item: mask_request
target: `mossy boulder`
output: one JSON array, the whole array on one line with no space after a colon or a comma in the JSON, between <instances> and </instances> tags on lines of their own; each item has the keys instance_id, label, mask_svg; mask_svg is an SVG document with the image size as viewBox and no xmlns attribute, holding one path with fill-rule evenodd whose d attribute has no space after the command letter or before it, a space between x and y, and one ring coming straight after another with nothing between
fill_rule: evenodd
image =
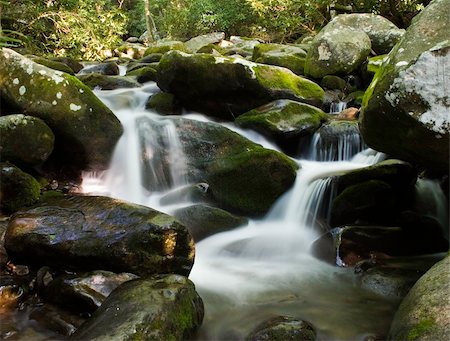
<instances>
[{"instance_id":1,"label":"mossy boulder","mask_svg":"<svg viewBox=\"0 0 450 341\"><path fill-rule=\"evenodd\" d=\"M338 76L331 75L327 75L322 78L320 85L324 88L332 90L336 90L345 91L347 87L347 83L345 80Z\"/></svg>"},{"instance_id":2,"label":"mossy boulder","mask_svg":"<svg viewBox=\"0 0 450 341\"><path fill-rule=\"evenodd\" d=\"M405 32L405 30L399 28L394 24L383 16L369 13L353 13L351 14L342 14L335 17L331 24L337 27L348 27L362 31L367 34L370 39L372 50L378 54L387 54L401 38Z\"/></svg>"},{"instance_id":3,"label":"mossy boulder","mask_svg":"<svg viewBox=\"0 0 450 341\"><path fill-rule=\"evenodd\" d=\"M204 313L203 302L195 290L194 284L185 277L177 275L167 275L133 280L125 283L118 287L105 301L89 320L78 329L70 338L74 340L134 340L138 341L151 340L186 340L191 338L202 323Z\"/></svg>"},{"instance_id":4,"label":"mossy boulder","mask_svg":"<svg viewBox=\"0 0 450 341\"><path fill-rule=\"evenodd\" d=\"M328 115L318 108L307 104L289 100L277 100L252 110L239 116L235 121L238 126L255 130L268 137L276 141L284 150L295 149L299 143L299 138L311 135L328 119Z\"/></svg>"},{"instance_id":5,"label":"mossy boulder","mask_svg":"<svg viewBox=\"0 0 450 341\"><path fill-rule=\"evenodd\" d=\"M126 76L129 76L136 77L136 80L140 83L144 83L150 81L156 81L156 77L157 71L155 67L148 65L142 67L134 69L130 71L127 71Z\"/></svg>"},{"instance_id":6,"label":"mossy boulder","mask_svg":"<svg viewBox=\"0 0 450 341\"><path fill-rule=\"evenodd\" d=\"M448 19L444 14L448 7L448 0L435 0L413 19L412 23L400 41L393 49L365 93L360 118L360 128L365 141L371 148L384 152L398 158L447 174L449 167L450 121L448 113L450 106L446 79L443 75L448 71L446 67L450 62L450 42L447 29Z\"/></svg>"},{"instance_id":7,"label":"mossy boulder","mask_svg":"<svg viewBox=\"0 0 450 341\"><path fill-rule=\"evenodd\" d=\"M388 337L388 340L448 340L450 337L450 302L448 298L448 286L450 275L450 258L448 255L446 258L435 265L423 276L420 278L402 302L392 322Z\"/></svg>"},{"instance_id":8,"label":"mossy boulder","mask_svg":"<svg viewBox=\"0 0 450 341\"><path fill-rule=\"evenodd\" d=\"M308 322L288 316L278 316L265 321L258 326L244 339L247 341L282 341L291 340L312 341L316 341L316 332L313 326Z\"/></svg>"},{"instance_id":9,"label":"mossy boulder","mask_svg":"<svg viewBox=\"0 0 450 341\"><path fill-rule=\"evenodd\" d=\"M66 156L66 162L76 164L79 168L102 169L107 167L114 147L122 132L122 127L119 121L109 109L93 94L91 90L75 77L59 71L55 71L32 61L9 49L3 48L0 51L0 89L2 100L13 105L24 114L40 118L50 127L55 135L55 149L58 149L60 155Z\"/></svg>"},{"instance_id":10,"label":"mossy boulder","mask_svg":"<svg viewBox=\"0 0 450 341\"><path fill-rule=\"evenodd\" d=\"M5 238L5 246L11 258L19 262L40 266L46 265L57 268L87 271L88 270L107 270L115 272L129 272L143 276L158 273L176 273L188 275L193 264L194 250L193 241L186 228L172 217L150 208L105 197L69 196L61 198L48 198L45 202L34 208L16 213L10 220Z\"/></svg>"},{"instance_id":11,"label":"mossy boulder","mask_svg":"<svg viewBox=\"0 0 450 341\"><path fill-rule=\"evenodd\" d=\"M188 50L184 43L180 41L166 40L161 40L157 42L149 44L148 48L146 49L144 53L144 57L153 54L157 53L158 54L163 54L170 51L175 50L184 52L188 52Z\"/></svg>"},{"instance_id":12,"label":"mossy boulder","mask_svg":"<svg viewBox=\"0 0 450 341\"><path fill-rule=\"evenodd\" d=\"M83 67L83 66L81 63L74 59L69 57L54 57L50 60L62 63L68 66L72 69L74 73L78 73Z\"/></svg>"},{"instance_id":13,"label":"mossy boulder","mask_svg":"<svg viewBox=\"0 0 450 341\"><path fill-rule=\"evenodd\" d=\"M298 46L294 45L272 44L257 44L253 50L252 61L259 63L279 66L284 67L289 69L298 75L303 75L304 71L305 58L307 53L304 49Z\"/></svg>"},{"instance_id":14,"label":"mossy boulder","mask_svg":"<svg viewBox=\"0 0 450 341\"><path fill-rule=\"evenodd\" d=\"M234 215L224 210L203 204L197 204L175 210L173 214L177 219L187 227L196 242L197 242L211 235L248 224L248 219Z\"/></svg>"},{"instance_id":15,"label":"mossy boulder","mask_svg":"<svg viewBox=\"0 0 450 341\"><path fill-rule=\"evenodd\" d=\"M225 33L223 32L215 32L211 33L202 35L192 38L184 43L186 48L188 52L193 53L194 53L201 49L201 48L210 44L220 43L225 37Z\"/></svg>"},{"instance_id":16,"label":"mossy boulder","mask_svg":"<svg viewBox=\"0 0 450 341\"><path fill-rule=\"evenodd\" d=\"M311 104L322 105L323 91L318 85L311 81L296 75L287 69L269 65L253 63L240 58L218 57L208 54L200 54L192 55L173 51L164 55L159 64L157 78L157 84L164 91L172 93L181 100L183 106L215 115L230 119L247 111L276 99L290 99Z\"/></svg>"},{"instance_id":17,"label":"mossy boulder","mask_svg":"<svg viewBox=\"0 0 450 341\"><path fill-rule=\"evenodd\" d=\"M121 74L120 73L120 72L118 64L114 61L110 61L108 62L98 63L94 63L86 65L81 71L80 69L80 74L99 73L99 74L112 76Z\"/></svg>"},{"instance_id":18,"label":"mossy boulder","mask_svg":"<svg viewBox=\"0 0 450 341\"><path fill-rule=\"evenodd\" d=\"M100 73L90 73L88 74L82 74L77 76L83 83L91 89L112 90L120 88L136 88L142 86L135 78L130 75L126 76L112 76L104 75Z\"/></svg>"},{"instance_id":19,"label":"mossy boulder","mask_svg":"<svg viewBox=\"0 0 450 341\"><path fill-rule=\"evenodd\" d=\"M49 68L70 74L70 75L74 75L75 73L72 68L71 68L67 65L64 63L57 61L40 57L33 56L29 58L34 61L34 62L45 66Z\"/></svg>"},{"instance_id":20,"label":"mossy boulder","mask_svg":"<svg viewBox=\"0 0 450 341\"><path fill-rule=\"evenodd\" d=\"M40 196L40 186L36 179L27 173L24 172L15 166L9 163L1 162L0 165L0 208L4 211L8 213L14 212L23 207L32 205L38 201Z\"/></svg>"},{"instance_id":21,"label":"mossy boulder","mask_svg":"<svg viewBox=\"0 0 450 341\"><path fill-rule=\"evenodd\" d=\"M164 92L160 92L154 94L150 96L147 102L145 108L153 110L162 115L180 115L182 111L182 107L174 95L169 93Z\"/></svg>"},{"instance_id":22,"label":"mossy boulder","mask_svg":"<svg viewBox=\"0 0 450 341\"><path fill-rule=\"evenodd\" d=\"M229 41L227 41L227 44L220 44L222 50L218 50L223 54L226 55L239 55L246 58L251 58L255 47L262 43L262 40L257 39L249 37L237 36L231 36Z\"/></svg>"},{"instance_id":23,"label":"mossy boulder","mask_svg":"<svg viewBox=\"0 0 450 341\"><path fill-rule=\"evenodd\" d=\"M220 207L235 213L241 213L245 215L260 215L265 214L279 196L291 187L296 177L297 164L282 153L267 149L218 124L198 121L181 118L171 118L175 125L178 133L181 145L185 155L188 169L187 179L193 183L205 182L209 185L208 190L208 196L217 202Z\"/></svg>"},{"instance_id":24,"label":"mossy boulder","mask_svg":"<svg viewBox=\"0 0 450 341\"><path fill-rule=\"evenodd\" d=\"M307 76L314 78L321 78L327 75L346 75L358 70L369 54L371 50L371 43L370 39L366 33L360 30L351 27L338 25L334 24L336 18L325 26L314 38L312 42L306 58L304 73Z\"/></svg>"},{"instance_id":25,"label":"mossy boulder","mask_svg":"<svg viewBox=\"0 0 450 341\"><path fill-rule=\"evenodd\" d=\"M34 117L18 114L14 115L0 116L0 161L9 161L18 164L22 164L32 166L40 164L46 160L53 150L54 144L54 135L50 128L41 119Z\"/></svg>"}]
</instances>

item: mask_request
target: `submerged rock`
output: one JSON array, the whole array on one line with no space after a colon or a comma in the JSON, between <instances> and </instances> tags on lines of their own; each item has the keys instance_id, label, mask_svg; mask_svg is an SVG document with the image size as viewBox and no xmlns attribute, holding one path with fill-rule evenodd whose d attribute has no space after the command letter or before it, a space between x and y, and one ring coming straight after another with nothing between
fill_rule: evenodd
<instances>
[{"instance_id":1,"label":"submerged rock","mask_svg":"<svg viewBox=\"0 0 450 341\"><path fill-rule=\"evenodd\" d=\"M62 269L89 270L108 270L116 272L129 272L143 276L158 273L176 273L188 275L193 264L194 250L193 241L186 228L172 217L147 207L105 197L69 196L62 198L51 198L39 206L29 210L16 213L10 220L5 238L5 246L10 257L19 262L41 266L46 265Z\"/></svg>"},{"instance_id":2,"label":"submerged rock","mask_svg":"<svg viewBox=\"0 0 450 341\"><path fill-rule=\"evenodd\" d=\"M0 88L2 99L12 104L25 114L41 118L52 130L56 139L55 148L61 157L65 157L67 163L75 164L82 168L103 169L107 167L114 147L122 132L122 127L119 121L109 109L93 94L91 90L75 77L59 71L55 71L32 61L9 49L4 48L0 49Z\"/></svg>"},{"instance_id":3,"label":"submerged rock","mask_svg":"<svg viewBox=\"0 0 450 341\"><path fill-rule=\"evenodd\" d=\"M407 161L420 164L424 167L447 173L449 168L450 122L448 113L450 106L450 95L445 76L450 62L450 42L447 29L448 17L444 14L448 7L448 0L434 0L422 12L417 15L401 40L393 49L365 93L360 119L360 128L365 141L370 147Z\"/></svg>"},{"instance_id":4,"label":"submerged rock","mask_svg":"<svg viewBox=\"0 0 450 341\"><path fill-rule=\"evenodd\" d=\"M446 258L435 265L423 276L417 282L402 302L392 322L388 338L388 340L448 340L450 337L450 302L448 298L448 281L450 277L450 258L448 255Z\"/></svg>"},{"instance_id":5,"label":"submerged rock","mask_svg":"<svg viewBox=\"0 0 450 341\"><path fill-rule=\"evenodd\" d=\"M174 51L164 55L159 64L157 78L157 84L164 91L172 93L181 100L182 104L189 108L202 111L228 119L276 99L285 98L307 103L321 105L324 91L316 84L311 81L296 75L287 69L278 67L250 62L240 58L222 57L215 57L209 54L202 54L190 55Z\"/></svg>"},{"instance_id":6,"label":"submerged rock","mask_svg":"<svg viewBox=\"0 0 450 341\"><path fill-rule=\"evenodd\" d=\"M291 340L312 341L316 341L316 332L312 325L308 322L290 317L284 316L278 316L262 323L253 330L245 339L247 341L284 341Z\"/></svg>"},{"instance_id":7,"label":"submerged rock","mask_svg":"<svg viewBox=\"0 0 450 341\"><path fill-rule=\"evenodd\" d=\"M218 208L202 204L196 204L176 210L173 214L182 223L186 226L196 242L197 242L211 235L233 229L234 228L248 224L248 219L233 215L226 211Z\"/></svg>"},{"instance_id":8,"label":"submerged rock","mask_svg":"<svg viewBox=\"0 0 450 341\"><path fill-rule=\"evenodd\" d=\"M14 212L25 206L29 206L37 202L40 196L40 186L36 179L27 173L24 172L12 164L2 162L0 165L0 205L1 209L7 212Z\"/></svg>"},{"instance_id":9,"label":"submerged rock","mask_svg":"<svg viewBox=\"0 0 450 341\"><path fill-rule=\"evenodd\" d=\"M166 275L134 280L125 283L118 287L105 301L89 320L79 328L71 338L75 340L134 340L138 341L151 340L183 340L190 339L202 322L204 313L203 302L196 292L193 283L185 277L177 275Z\"/></svg>"},{"instance_id":10,"label":"submerged rock","mask_svg":"<svg viewBox=\"0 0 450 341\"><path fill-rule=\"evenodd\" d=\"M15 163L34 166L44 162L49 156L53 150L54 144L54 135L50 128L41 119L34 117L18 114L14 115L0 116L0 159L3 161L9 161Z\"/></svg>"}]
</instances>

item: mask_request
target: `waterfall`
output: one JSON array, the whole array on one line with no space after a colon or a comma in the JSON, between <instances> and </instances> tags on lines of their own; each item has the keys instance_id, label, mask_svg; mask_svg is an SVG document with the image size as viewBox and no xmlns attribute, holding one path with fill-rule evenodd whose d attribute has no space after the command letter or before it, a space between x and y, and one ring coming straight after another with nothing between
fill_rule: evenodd
<instances>
[{"instance_id":1,"label":"waterfall","mask_svg":"<svg viewBox=\"0 0 450 341\"><path fill-rule=\"evenodd\" d=\"M347 108L347 103L343 101L338 101L340 102L332 102L330 105L329 115L330 114L338 114Z\"/></svg>"},{"instance_id":2,"label":"waterfall","mask_svg":"<svg viewBox=\"0 0 450 341\"><path fill-rule=\"evenodd\" d=\"M365 292L352 286L353 276L352 272L323 263L312 256L309 251L311 244L326 227L329 210L334 193L332 177L347 171L363 167L381 160L383 155L370 150L361 152L363 144L357 133L340 137L329 151L324 144L306 160L296 160L300 167L294 186L277 200L270 211L264 218L251 220L247 226L214 235L196 244L196 258L190 277L205 302L206 315L198 340L243 339L251 326L274 314L289 314L306 318L319 327L319 336L324 339L355 339L368 330L386 330L383 320L378 317L388 309L383 301L376 302L380 309L367 309ZM149 95L157 90L152 83L139 89L124 89L97 92L98 97L111 108L123 124L125 131L116 148L110 169L100 174L84 174L83 191L100 193L142 204L170 213L171 207L161 205L158 199L161 192L186 183L185 176L187 171L175 127L166 119L145 110L145 102ZM228 125L234 130L272 149L278 149L259 135ZM207 120L204 116L190 114L184 116L190 119ZM332 314L323 313L329 309L340 312ZM351 310L347 297L358 297L351 301ZM320 145L320 137L316 138L315 147ZM365 313L354 313L359 310Z\"/></svg>"}]
</instances>

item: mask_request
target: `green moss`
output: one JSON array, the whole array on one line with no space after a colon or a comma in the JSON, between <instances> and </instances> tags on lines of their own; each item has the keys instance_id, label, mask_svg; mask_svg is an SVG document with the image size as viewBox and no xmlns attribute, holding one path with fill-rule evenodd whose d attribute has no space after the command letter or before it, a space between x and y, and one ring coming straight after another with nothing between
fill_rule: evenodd
<instances>
[{"instance_id":1,"label":"green moss","mask_svg":"<svg viewBox=\"0 0 450 341\"><path fill-rule=\"evenodd\" d=\"M145 50L144 55L145 56L155 53L165 53L169 51L176 50L184 52L188 52L187 48L186 47L183 42L179 41L161 41L151 46L150 46Z\"/></svg>"},{"instance_id":2,"label":"green moss","mask_svg":"<svg viewBox=\"0 0 450 341\"><path fill-rule=\"evenodd\" d=\"M433 319L425 319L423 320L422 320L416 325L411 329L408 335L407 340L410 341L416 340L421 337L425 334L430 330L432 330L435 325L435 323Z\"/></svg>"},{"instance_id":3,"label":"green moss","mask_svg":"<svg viewBox=\"0 0 450 341\"><path fill-rule=\"evenodd\" d=\"M71 75L74 75L74 71L68 66L64 63L40 57L35 57L31 59L37 63L43 65L52 69L64 72Z\"/></svg>"}]
</instances>

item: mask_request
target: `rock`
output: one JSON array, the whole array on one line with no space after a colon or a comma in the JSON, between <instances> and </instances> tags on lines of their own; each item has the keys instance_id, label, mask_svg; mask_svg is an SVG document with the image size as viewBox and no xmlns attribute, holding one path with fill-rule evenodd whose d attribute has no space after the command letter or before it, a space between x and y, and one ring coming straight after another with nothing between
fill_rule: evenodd
<instances>
[{"instance_id":1,"label":"rock","mask_svg":"<svg viewBox=\"0 0 450 341\"><path fill-rule=\"evenodd\" d=\"M217 57L207 54L190 55L174 51L164 55L159 64L157 78L157 84L164 91L172 93L182 102L183 106L196 110L204 111L217 116L229 119L249 110L277 99L290 99L311 104L321 105L323 97L323 91L317 84L296 75L284 68L250 62L239 58Z\"/></svg>"},{"instance_id":2,"label":"rock","mask_svg":"<svg viewBox=\"0 0 450 341\"><path fill-rule=\"evenodd\" d=\"M111 76L105 75L98 73L90 73L88 74L81 74L77 76L85 85L92 89L111 90L122 88L136 88L142 85L132 77L128 76Z\"/></svg>"},{"instance_id":3,"label":"rock","mask_svg":"<svg viewBox=\"0 0 450 341\"><path fill-rule=\"evenodd\" d=\"M143 57L145 52L147 48L143 45L138 43L134 43L128 42L124 44L123 44L116 49L115 50L116 55L121 58L138 59Z\"/></svg>"},{"instance_id":4,"label":"rock","mask_svg":"<svg viewBox=\"0 0 450 341\"><path fill-rule=\"evenodd\" d=\"M376 74L377 71L381 69L381 67L386 60L388 59L388 55L386 54L382 55L381 55L369 58L367 64L367 72L373 75Z\"/></svg>"},{"instance_id":5,"label":"rock","mask_svg":"<svg viewBox=\"0 0 450 341\"><path fill-rule=\"evenodd\" d=\"M198 36L193 38L189 40L184 43L186 48L189 53L193 53L197 52L201 48L210 44L218 43L224 39L225 39L225 33L223 32L215 32L207 34Z\"/></svg>"},{"instance_id":6,"label":"rock","mask_svg":"<svg viewBox=\"0 0 450 341\"><path fill-rule=\"evenodd\" d=\"M84 67L79 73L82 74L98 73L98 74L114 76L115 75L119 75L119 68L116 62L110 61L112 62L97 63L90 65Z\"/></svg>"},{"instance_id":7,"label":"rock","mask_svg":"<svg viewBox=\"0 0 450 341\"><path fill-rule=\"evenodd\" d=\"M71 68L67 65L64 63L58 61L47 59L42 57L30 56L30 59L34 61L34 62L45 66L54 70L59 70L59 71L67 73L71 75L74 75L75 73L72 68Z\"/></svg>"},{"instance_id":8,"label":"rock","mask_svg":"<svg viewBox=\"0 0 450 341\"><path fill-rule=\"evenodd\" d=\"M352 107L350 107L345 109L338 114L337 119L344 120L349 120L354 121L358 119L359 113L359 109Z\"/></svg>"},{"instance_id":9,"label":"rock","mask_svg":"<svg viewBox=\"0 0 450 341\"><path fill-rule=\"evenodd\" d=\"M444 13L449 5L447 0L435 0L417 15L401 40L393 49L365 93L360 118L360 128L365 141L371 148L381 151L400 159L419 164L424 167L447 174L449 167L450 123L448 112L450 107L449 92L445 77L438 76L446 74L450 60L450 43L446 26L448 21Z\"/></svg>"},{"instance_id":10,"label":"rock","mask_svg":"<svg viewBox=\"0 0 450 341\"><path fill-rule=\"evenodd\" d=\"M354 13L350 14L345 14L339 15L331 22L336 28L343 27L348 27L362 31L367 34L370 39L372 50L378 54L387 54L401 38L405 32L405 30L399 28L389 20L380 15L368 13Z\"/></svg>"},{"instance_id":11,"label":"rock","mask_svg":"<svg viewBox=\"0 0 450 341\"><path fill-rule=\"evenodd\" d=\"M6 250L4 246L4 239L9 219L9 217L1 217L0 215L0 271L3 270L7 263L9 259ZM3 285L0 282L0 286Z\"/></svg>"},{"instance_id":12,"label":"rock","mask_svg":"<svg viewBox=\"0 0 450 341\"><path fill-rule=\"evenodd\" d=\"M312 141L311 150L311 159L321 161L336 161L349 160L356 154L364 149L364 143L361 138L358 127L358 121L340 120L329 120L318 129Z\"/></svg>"},{"instance_id":13,"label":"rock","mask_svg":"<svg viewBox=\"0 0 450 341\"><path fill-rule=\"evenodd\" d=\"M229 50L226 52L224 51L226 55L232 55L237 54L244 57L251 57L253 54L254 48L258 45L262 43L262 40L247 37L235 36L231 36L229 42L230 44L219 44L219 47ZM226 41L221 41L224 42Z\"/></svg>"},{"instance_id":14,"label":"rock","mask_svg":"<svg viewBox=\"0 0 450 341\"><path fill-rule=\"evenodd\" d=\"M67 309L83 313L90 312L94 312L103 302L115 288L127 281L138 278L137 276L129 273L124 273L116 274L112 272L98 270L89 273L75 274L67 274L59 276L48 283L42 294L47 301L57 304Z\"/></svg>"},{"instance_id":15,"label":"rock","mask_svg":"<svg viewBox=\"0 0 450 341\"><path fill-rule=\"evenodd\" d=\"M145 66L131 71L127 71L126 76L134 76L139 83L144 83L150 81L156 81L156 77L157 71L155 70L157 69L152 66Z\"/></svg>"},{"instance_id":16,"label":"rock","mask_svg":"<svg viewBox=\"0 0 450 341\"><path fill-rule=\"evenodd\" d=\"M0 116L0 159L3 161L9 161L14 163L32 166L40 164L46 160L53 150L54 144L54 135L50 128L41 119L34 117L18 114L14 115Z\"/></svg>"},{"instance_id":17,"label":"rock","mask_svg":"<svg viewBox=\"0 0 450 341\"><path fill-rule=\"evenodd\" d=\"M327 75L322 78L320 85L324 88L332 90L336 90L345 91L347 86L347 82L343 79L340 77L332 75Z\"/></svg>"},{"instance_id":18,"label":"rock","mask_svg":"<svg viewBox=\"0 0 450 341\"><path fill-rule=\"evenodd\" d=\"M52 130L56 139L55 147L61 157L66 156L66 164L77 164L80 168L103 169L107 167L114 147L122 132L122 127L119 121L109 109L93 94L91 90L79 81L76 77L57 71L48 68L23 57L10 49L2 48L0 52L0 88L2 99L13 104L24 114L41 118Z\"/></svg>"},{"instance_id":19,"label":"rock","mask_svg":"<svg viewBox=\"0 0 450 341\"><path fill-rule=\"evenodd\" d=\"M446 258L435 265L423 276L417 282L402 302L392 322L388 337L389 340L446 340L450 338L450 302L448 299L448 280L450 277L450 258L448 255Z\"/></svg>"},{"instance_id":20,"label":"rock","mask_svg":"<svg viewBox=\"0 0 450 341\"><path fill-rule=\"evenodd\" d=\"M167 93L165 92L156 93L151 95L146 104L145 108L153 110L159 114L164 115L181 115L182 109L181 105L173 94Z\"/></svg>"},{"instance_id":21,"label":"rock","mask_svg":"<svg viewBox=\"0 0 450 341\"><path fill-rule=\"evenodd\" d=\"M284 341L291 340L312 341L316 341L316 332L313 326L308 322L298 319L286 316L277 316L262 323L253 330L245 339L247 341Z\"/></svg>"},{"instance_id":22,"label":"rock","mask_svg":"<svg viewBox=\"0 0 450 341\"><path fill-rule=\"evenodd\" d=\"M218 203L220 207L235 213L246 215L260 215L266 213L278 197L292 186L296 175L297 165L282 153L266 149L250 141L238 134L218 124L191 120L182 118L173 118L187 162L187 169L189 169L188 180L195 183L205 182L209 185L208 192L210 197Z\"/></svg>"},{"instance_id":23,"label":"rock","mask_svg":"<svg viewBox=\"0 0 450 341\"><path fill-rule=\"evenodd\" d=\"M179 187L171 191L165 195L160 199L160 205L170 205L180 203L205 202L209 202L210 198L208 196L209 185L206 183L198 183L196 184Z\"/></svg>"},{"instance_id":24,"label":"rock","mask_svg":"<svg viewBox=\"0 0 450 341\"><path fill-rule=\"evenodd\" d=\"M173 214L182 224L186 226L193 237L195 242L197 242L211 235L233 229L234 228L248 224L248 219L233 215L226 211L218 208L202 204L196 204L176 210Z\"/></svg>"},{"instance_id":25,"label":"rock","mask_svg":"<svg viewBox=\"0 0 450 341\"><path fill-rule=\"evenodd\" d=\"M71 339L78 340L136 340L140 341L147 340L179 340L190 339L202 322L204 313L202 300L195 291L194 284L185 277L177 275L168 275L134 280L124 283L111 294L89 320L84 324L72 335Z\"/></svg>"},{"instance_id":26,"label":"rock","mask_svg":"<svg viewBox=\"0 0 450 341\"><path fill-rule=\"evenodd\" d=\"M272 44L259 44L254 47L252 58L253 62L278 66L287 68L298 75L304 75L304 70L305 58L307 53L304 49L298 46L294 45Z\"/></svg>"},{"instance_id":27,"label":"rock","mask_svg":"<svg viewBox=\"0 0 450 341\"><path fill-rule=\"evenodd\" d=\"M0 205L1 209L7 212L14 212L23 207L32 205L40 198L40 185L32 176L20 170L20 169L9 163L0 162L0 167Z\"/></svg>"},{"instance_id":28,"label":"rock","mask_svg":"<svg viewBox=\"0 0 450 341\"><path fill-rule=\"evenodd\" d=\"M59 62L65 64L70 67L73 71L74 73L78 73L83 67L83 65L77 61L72 58L68 57L55 57L51 58L51 60Z\"/></svg>"},{"instance_id":29,"label":"rock","mask_svg":"<svg viewBox=\"0 0 450 341\"><path fill-rule=\"evenodd\" d=\"M292 151L293 153L297 152L300 137L312 135L328 118L328 115L318 108L310 105L290 100L277 100L252 110L239 116L235 121L238 126L255 130L264 135L276 141L283 149L286 152Z\"/></svg>"},{"instance_id":30,"label":"rock","mask_svg":"<svg viewBox=\"0 0 450 341\"><path fill-rule=\"evenodd\" d=\"M153 54L157 53L159 54L163 54L170 51L175 50L184 52L188 52L187 48L184 44L184 43L180 41L164 40L160 40L155 43L153 43L149 44L149 47L145 50L144 57Z\"/></svg>"},{"instance_id":31,"label":"rock","mask_svg":"<svg viewBox=\"0 0 450 341\"><path fill-rule=\"evenodd\" d=\"M371 50L371 42L367 34L360 30L345 26L335 24L338 16L324 27L314 38L312 42L306 58L305 65L304 74L313 78L321 78L327 75L344 75L349 74L357 70L366 59Z\"/></svg>"},{"instance_id":32,"label":"rock","mask_svg":"<svg viewBox=\"0 0 450 341\"><path fill-rule=\"evenodd\" d=\"M107 270L115 272L129 272L142 276L158 273L170 273L189 274L193 262L194 252L193 241L186 228L178 222L174 218L149 208L105 197L69 196L65 198L49 198L48 201L35 208L17 213L11 218L5 238L5 246L10 257L26 264L45 265L64 269L83 270Z\"/></svg>"}]
</instances>

